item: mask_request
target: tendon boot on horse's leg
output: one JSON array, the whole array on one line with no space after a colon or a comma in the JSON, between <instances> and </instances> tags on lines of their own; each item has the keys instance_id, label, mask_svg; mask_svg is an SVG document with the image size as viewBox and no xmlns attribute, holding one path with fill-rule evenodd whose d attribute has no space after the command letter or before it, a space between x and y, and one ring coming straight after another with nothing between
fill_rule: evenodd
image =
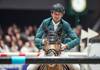
<instances>
[{"instance_id":1,"label":"tendon boot on horse's leg","mask_svg":"<svg viewBox=\"0 0 100 70\"><path fill-rule=\"evenodd\" d=\"M28 65L27 70L37 70L40 65L41 64L29 64L29 67Z\"/></svg>"},{"instance_id":2,"label":"tendon boot on horse's leg","mask_svg":"<svg viewBox=\"0 0 100 70\"><path fill-rule=\"evenodd\" d=\"M80 70L80 65L78 64L71 64L71 66L72 66L74 70Z\"/></svg>"}]
</instances>

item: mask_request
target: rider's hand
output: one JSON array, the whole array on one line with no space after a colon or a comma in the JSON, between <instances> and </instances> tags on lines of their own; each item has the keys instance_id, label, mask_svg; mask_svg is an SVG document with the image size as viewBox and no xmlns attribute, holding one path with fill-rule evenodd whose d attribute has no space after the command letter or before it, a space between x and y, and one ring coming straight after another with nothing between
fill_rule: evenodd
<instances>
[{"instance_id":1,"label":"rider's hand","mask_svg":"<svg viewBox=\"0 0 100 70\"><path fill-rule=\"evenodd\" d=\"M45 39L42 39L42 44L45 44L47 42L47 38L43 38Z\"/></svg>"},{"instance_id":2,"label":"rider's hand","mask_svg":"<svg viewBox=\"0 0 100 70\"><path fill-rule=\"evenodd\" d=\"M61 50L65 50L67 47L67 45L65 44L61 44Z\"/></svg>"},{"instance_id":3,"label":"rider's hand","mask_svg":"<svg viewBox=\"0 0 100 70\"><path fill-rule=\"evenodd\" d=\"M43 57L45 54L44 50L42 48L39 53L39 57Z\"/></svg>"},{"instance_id":4,"label":"rider's hand","mask_svg":"<svg viewBox=\"0 0 100 70\"><path fill-rule=\"evenodd\" d=\"M42 44L44 44L45 40L46 39L42 39Z\"/></svg>"}]
</instances>

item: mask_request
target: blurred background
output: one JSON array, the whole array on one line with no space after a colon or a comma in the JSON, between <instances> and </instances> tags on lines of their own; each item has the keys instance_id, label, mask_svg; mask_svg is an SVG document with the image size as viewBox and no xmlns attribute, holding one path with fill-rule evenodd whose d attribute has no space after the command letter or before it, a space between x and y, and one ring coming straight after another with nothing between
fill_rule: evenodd
<instances>
[{"instance_id":1,"label":"blurred background","mask_svg":"<svg viewBox=\"0 0 100 70\"><path fill-rule=\"evenodd\" d=\"M65 13L64 19L68 20L72 25L73 26L75 26L75 16L70 16L69 14L70 12L68 11L70 7L70 0L42 0L44 1L36 0L13 0L7 1L9 0L0 0L0 23L2 27L5 27L8 28L4 25L7 24L5 25L10 25L14 23L15 23L20 26L22 27L24 25L22 24L27 25L31 24L35 25L39 25L43 19L49 16L50 16L50 12L49 10L53 4L57 3L57 2L61 3L65 6L66 10L66 15ZM80 17L81 21L80 22L84 28L88 27L88 26L92 28L96 23L99 18L100 14L99 4L100 2L99 0L86 0L86 9L88 9L84 11L87 13L81 12L85 14L81 16Z\"/></svg>"}]
</instances>

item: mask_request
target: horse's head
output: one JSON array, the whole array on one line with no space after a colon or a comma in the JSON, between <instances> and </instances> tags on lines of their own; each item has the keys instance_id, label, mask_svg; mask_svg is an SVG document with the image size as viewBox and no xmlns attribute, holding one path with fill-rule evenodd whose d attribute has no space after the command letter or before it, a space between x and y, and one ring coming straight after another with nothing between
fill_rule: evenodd
<instances>
[{"instance_id":1,"label":"horse's head","mask_svg":"<svg viewBox=\"0 0 100 70\"><path fill-rule=\"evenodd\" d=\"M44 45L44 49L46 53L46 55L51 55L58 56L59 55L61 51L60 52L61 48L61 44L60 39L56 32L52 31L49 31L45 39Z\"/></svg>"}]
</instances>

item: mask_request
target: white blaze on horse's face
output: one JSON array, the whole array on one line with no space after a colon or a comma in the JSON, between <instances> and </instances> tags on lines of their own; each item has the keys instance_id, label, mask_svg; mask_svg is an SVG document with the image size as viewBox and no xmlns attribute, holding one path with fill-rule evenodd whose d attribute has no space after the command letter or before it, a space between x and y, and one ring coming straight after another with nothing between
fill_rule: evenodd
<instances>
[{"instance_id":1,"label":"white blaze on horse's face","mask_svg":"<svg viewBox=\"0 0 100 70\"><path fill-rule=\"evenodd\" d=\"M56 55L52 52L50 52L50 54L49 52L47 56L54 57Z\"/></svg>"}]
</instances>

